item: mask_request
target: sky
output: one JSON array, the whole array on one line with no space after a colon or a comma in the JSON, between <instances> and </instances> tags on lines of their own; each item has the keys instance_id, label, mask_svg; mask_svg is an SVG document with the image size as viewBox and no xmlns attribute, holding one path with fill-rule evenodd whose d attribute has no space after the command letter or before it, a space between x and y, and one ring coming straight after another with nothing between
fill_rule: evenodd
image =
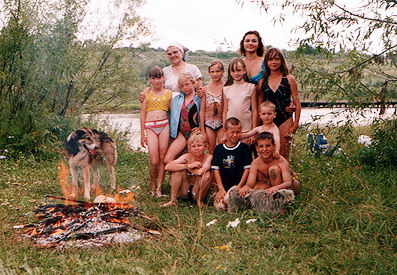
<instances>
[{"instance_id":1,"label":"sky","mask_svg":"<svg viewBox=\"0 0 397 275\"><path fill-rule=\"evenodd\" d=\"M293 15L287 10L273 9L268 14L261 10L253 0L242 0L243 6L236 0L143 0L147 2L137 9L137 13L145 19L151 30L151 36L145 39L136 40L118 44L117 46L131 46L138 47L140 43L149 42L151 47L165 49L170 42L179 42L192 51L203 50L209 51L222 50L230 50L235 51L239 48L239 44L245 32L256 29L261 35L265 45L269 45L283 49L292 50L298 48L292 41L299 36L293 29L303 22L304 18ZM127 2L132 0L90 0L87 15L83 26L77 36L79 40L96 39L99 33L109 34L116 29L121 18L120 14L126 12L132 13L126 6ZM287 14L283 23L272 23L273 16L282 13ZM351 0L347 1L339 0L344 5L356 6L362 0ZM379 51L376 41L378 41L374 34L374 52ZM0 14L0 26L3 20L4 15ZM46 4L57 0L45 0ZM3 4L0 0L0 10Z\"/></svg>"},{"instance_id":2,"label":"sky","mask_svg":"<svg viewBox=\"0 0 397 275\"><path fill-rule=\"evenodd\" d=\"M251 3L247 0L244 5L238 4L236 0L147 0L146 4L142 8L140 14L148 19L154 32L153 37L150 41L153 46L164 48L171 42L175 41L180 43L192 50L201 50L214 51L221 46L223 50L229 48L225 45L221 45L221 42L226 42L231 50L237 49L244 33L250 30L257 30L261 35L266 45L272 45L280 48L291 49L293 45L288 45L291 38L291 30L295 24L291 20L282 26L278 24L274 26L271 21L272 17L261 12L256 4Z\"/></svg>"},{"instance_id":3,"label":"sky","mask_svg":"<svg viewBox=\"0 0 397 275\"><path fill-rule=\"evenodd\" d=\"M291 16L284 25L279 24L275 25L271 22L272 16L264 14L257 5L246 0L244 5L238 4L236 0L146 0L145 4L138 9L138 14L145 18L151 29L151 36L135 43L149 42L152 48L166 48L170 42L179 42L192 51L201 50L211 51L220 50L237 50L244 33L251 30L257 30L261 35L265 45L270 45L285 49L295 49L294 45L289 44L292 37L291 30L296 24ZM92 0L91 5L92 15L87 23L93 35L97 31L107 27L99 27L117 18L114 4L118 0ZM90 33L85 32L83 36L89 39Z\"/></svg>"}]
</instances>

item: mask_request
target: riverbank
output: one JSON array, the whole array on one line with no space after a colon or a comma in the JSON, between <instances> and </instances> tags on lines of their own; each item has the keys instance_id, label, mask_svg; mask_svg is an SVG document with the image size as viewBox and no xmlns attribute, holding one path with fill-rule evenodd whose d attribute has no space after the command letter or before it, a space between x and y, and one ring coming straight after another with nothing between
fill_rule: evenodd
<instances>
[{"instance_id":1,"label":"riverbank","mask_svg":"<svg viewBox=\"0 0 397 275\"><path fill-rule=\"evenodd\" d=\"M377 119L390 119L396 116L396 108L388 108L383 116L379 117L379 108L368 108L358 111L351 111L351 109L345 108L303 108L301 113L300 126L303 127L312 128L330 126L335 127L344 125L347 121L351 122L353 126L365 126L370 124ZM123 114L105 114L83 115L83 120L91 119L105 129L112 129L126 133L127 142L130 147L135 150L140 149L140 126L139 113L127 113Z\"/></svg>"}]
</instances>

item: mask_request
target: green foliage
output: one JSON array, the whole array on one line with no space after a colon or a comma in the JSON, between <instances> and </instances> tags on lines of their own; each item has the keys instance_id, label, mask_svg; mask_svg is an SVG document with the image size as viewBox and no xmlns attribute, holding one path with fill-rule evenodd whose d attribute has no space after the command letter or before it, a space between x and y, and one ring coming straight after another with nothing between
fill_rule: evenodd
<instances>
[{"instance_id":1,"label":"green foliage","mask_svg":"<svg viewBox=\"0 0 397 275\"><path fill-rule=\"evenodd\" d=\"M368 146L361 149L357 154L358 159L365 165L377 168L381 166L387 166L396 167L397 163L397 119L392 120L380 120L373 124L373 136L372 143Z\"/></svg>"},{"instance_id":2,"label":"green foliage","mask_svg":"<svg viewBox=\"0 0 397 275\"><path fill-rule=\"evenodd\" d=\"M124 39L133 39L148 32L140 17L134 11L141 4L140 0L131 1L127 0L118 3L125 2L128 8L116 31L109 30L105 37L100 37L93 41L80 42L77 38L77 33L85 17L86 1L63 0L52 3L44 1L28 0L8 0L0 7L5 23L0 32L0 149L6 149L13 152L30 152L39 153L43 151L43 144L52 144L59 136L53 136L52 125L56 123L69 125L68 119L61 119L72 113L76 115L83 111L93 112L113 108L125 102L131 101L132 97L142 90L142 82L139 73L139 63L136 57L130 58L127 65L125 61L131 52L124 50L114 50L115 45ZM61 128L70 130L70 126Z\"/></svg>"}]
</instances>

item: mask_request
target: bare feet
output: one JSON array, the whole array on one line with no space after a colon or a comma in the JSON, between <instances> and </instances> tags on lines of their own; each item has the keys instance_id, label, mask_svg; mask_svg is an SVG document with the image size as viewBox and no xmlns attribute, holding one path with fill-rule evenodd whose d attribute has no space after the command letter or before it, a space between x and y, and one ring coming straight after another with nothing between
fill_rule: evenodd
<instances>
[{"instance_id":1,"label":"bare feet","mask_svg":"<svg viewBox=\"0 0 397 275\"><path fill-rule=\"evenodd\" d=\"M155 194L156 192L156 197L159 198L163 196L162 194L161 185L160 188L157 188Z\"/></svg>"},{"instance_id":2,"label":"bare feet","mask_svg":"<svg viewBox=\"0 0 397 275\"><path fill-rule=\"evenodd\" d=\"M170 201L166 203L161 205L161 207L174 207L176 204L176 202L172 201Z\"/></svg>"}]
</instances>

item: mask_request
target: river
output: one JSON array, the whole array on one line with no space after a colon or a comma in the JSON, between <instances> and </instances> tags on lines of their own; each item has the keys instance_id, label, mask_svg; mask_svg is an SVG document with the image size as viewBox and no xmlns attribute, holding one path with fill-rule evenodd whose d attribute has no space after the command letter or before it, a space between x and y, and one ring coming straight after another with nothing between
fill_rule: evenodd
<instances>
[{"instance_id":1,"label":"river","mask_svg":"<svg viewBox=\"0 0 397 275\"><path fill-rule=\"evenodd\" d=\"M341 126L349 120L353 121L353 125L358 126L370 125L374 120L379 118L379 108L367 108L360 111L356 111L352 112L349 108L303 108L301 114L300 125L305 125L309 127L322 127L328 125ZM110 128L117 131L126 132L126 138L127 136L129 146L135 150L140 148L140 126L139 113L133 113L129 114L107 114L83 115L83 121L89 118L98 123L100 127L106 130ZM385 119L396 118L396 108L388 108L385 113L381 118Z\"/></svg>"}]
</instances>

